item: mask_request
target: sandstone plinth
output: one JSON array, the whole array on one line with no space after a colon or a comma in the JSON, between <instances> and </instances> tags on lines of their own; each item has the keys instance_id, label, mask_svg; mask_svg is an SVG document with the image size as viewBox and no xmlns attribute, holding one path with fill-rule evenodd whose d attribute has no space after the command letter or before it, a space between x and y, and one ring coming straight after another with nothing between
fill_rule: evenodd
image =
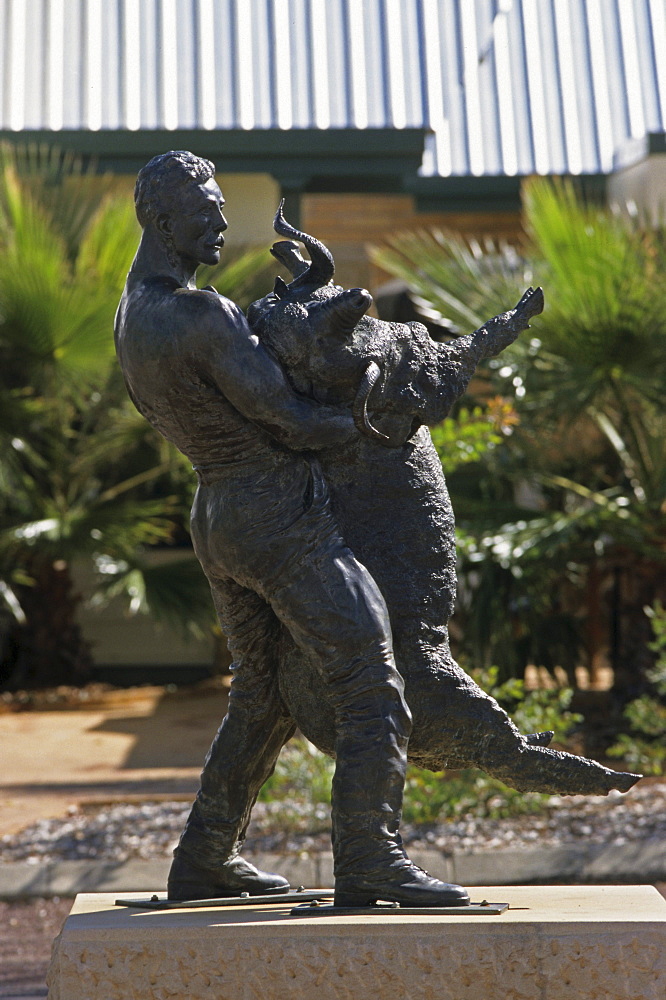
<instances>
[{"instance_id":1,"label":"sandstone plinth","mask_svg":"<svg viewBox=\"0 0 666 1000\"><path fill-rule=\"evenodd\" d=\"M55 946L49 976L50 1000L275 1000L375 1000L379 996L402 1000L474 1000L494 996L510 1000L663 1000L666 993L666 901L650 886L558 887L548 885L474 889L473 898L510 903L511 909L500 916L382 916L291 917L287 908L254 905L232 908L150 911L114 906L115 894L80 894Z\"/></svg>"}]
</instances>

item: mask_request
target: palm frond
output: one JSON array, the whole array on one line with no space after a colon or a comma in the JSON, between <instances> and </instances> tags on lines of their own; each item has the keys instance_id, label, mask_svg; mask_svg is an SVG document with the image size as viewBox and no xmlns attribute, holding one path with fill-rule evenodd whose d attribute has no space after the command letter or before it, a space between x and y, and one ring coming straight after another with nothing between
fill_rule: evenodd
<instances>
[{"instance_id":1,"label":"palm frond","mask_svg":"<svg viewBox=\"0 0 666 1000\"><path fill-rule=\"evenodd\" d=\"M527 237L515 250L439 232L398 234L372 254L376 263L406 282L424 315L446 320L465 331L508 306L527 283L544 285L547 305L529 337L523 337L487 365L494 390L514 404L520 420L511 436L479 455L475 464L453 468L449 484L460 528L461 600L467 650L502 664L508 671L520 669L529 661L553 664L558 655L571 666L585 653L572 625L584 604L589 573L604 576L604 585L612 586L617 565L635 559L647 604L658 596L666 550L666 469L664 389L666 380L666 228L646 229L637 219L580 201L571 184L539 178L524 185L524 220ZM520 510L517 500L522 490L541 511ZM557 639L558 630L572 641L568 651ZM551 650L536 639L550 634Z\"/></svg>"},{"instance_id":2,"label":"palm frond","mask_svg":"<svg viewBox=\"0 0 666 1000\"><path fill-rule=\"evenodd\" d=\"M524 262L514 248L506 244L496 244L489 240L484 244L440 230L405 233L388 239L385 245L371 248L371 257L376 264L404 280L428 316L463 333L471 332L492 315L506 308L506 302L514 302L528 283Z\"/></svg>"},{"instance_id":3,"label":"palm frond","mask_svg":"<svg viewBox=\"0 0 666 1000\"><path fill-rule=\"evenodd\" d=\"M9 168L21 179L23 189L30 191L32 198L48 215L54 228L60 233L64 243L67 262L73 262L78 252L78 248L92 219L107 196L118 189L118 179L110 173L100 174L94 159L85 164L77 154L45 143L0 144L0 169Z\"/></svg>"},{"instance_id":4,"label":"palm frond","mask_svg":"<svg viewBox=\"0 0 666 1000\"><path fill-rule=\"evenodd\" d=\"M140 559L115 560L105 556L97 556L99 587L96 593L96 604L105 603L116 597L124 597L128 602L131 612L148 614L157 621L181 631L184 637L191 636L199 638L210 631L216 620L208 583L197 561L192 556L172 559L162 564L152 564Z\"/></svg>"},{"instance_id":5,"label":"palm frond","mask_svg":"<svg viewBox=\"0 0 666 1000\"><path fill-rule=\"evenodd\" d=\"M87 278L103 284L108 289L120 296L140 237L140 230L131 200L106 197L89 221L87 228L80 241L75 263L75 273L78 279Z\"/></svg>"}]
</instances>

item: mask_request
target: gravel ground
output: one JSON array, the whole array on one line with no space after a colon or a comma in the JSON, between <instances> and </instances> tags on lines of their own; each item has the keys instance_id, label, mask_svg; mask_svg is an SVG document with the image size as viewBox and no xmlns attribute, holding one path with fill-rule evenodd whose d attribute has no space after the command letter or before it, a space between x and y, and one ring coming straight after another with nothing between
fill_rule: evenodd
<instances>
[{"instance_id":1,"label":"gravel ground","mask_svg":"<svg viewBox=\"0 0 666 1000\"><path fill-rule=\"evenodd\" d=\"M627 797L615 791L604 797L551 797L545 813L502 819L482 819L470 816L428 828L402 827L405 843L448 851L528 846L558 846L577 842L613 844L659 839L666 843L666 781L650 781L634 789ZM4 861L27 861L35 864L58 859L88 859L124 861L133 858L154 859L170 856L189 812L188 802L148 802L144 804L112 804L94 809L73 809L66 819L43 820L26 828L18 835L0 837L0 858ZM249 853L329 850L326 808L276 802L256 805L252 830L246 844Z\"/></svg>"},{"instance_id":2,"label":"gravel ground","mask_svg":"<svg viewBox=\"0 0 666 1000\"><path fill-rule=\"evenodd\" d=\"M464 818L425 831L416 829L405 831L408 842L422 846L436 847L443 851L471 850L529 846L552 847L575 843L617 845L638 841L659 840L666 844L666 782L653 782L633 789L628 796L616 791L610 792L608 796L550 796L546 813L503 819Z\"/></svg>"},{"instance_id":3,"label":"gravel ground","mask_svg":"<svg viewBox=\"0 0 666 1000\"><path fill-rule=\"evenodd\" d=\"M666 782L653 780L636 788L627 796L552 798L546 813L509 819L491 820L470 817L425 829L405 829L407 844L438 848L443 851L515 846L560 845L578 842L615 844L656 839L666 842ZM144 804L112 804L102 808L73 810L66 819L38 821L16 836L0 838L0 856L3 861L28 861L34 863L62 859L100 859L159 858L168 856L179 835L189 810L188 802L148 802ZM71 907L71 899L56 899L0 902L0 998L46 998L45 979L52 943ZM330 849L324 807L313 810L278 803L258 804L253 835L248 841L249 852L273 851L298 852ZM275 832L287 808L291 824L316 827L316 834ZM666 886L660 885L659 890L666 896Z\"/></svg>"}]
</instances>

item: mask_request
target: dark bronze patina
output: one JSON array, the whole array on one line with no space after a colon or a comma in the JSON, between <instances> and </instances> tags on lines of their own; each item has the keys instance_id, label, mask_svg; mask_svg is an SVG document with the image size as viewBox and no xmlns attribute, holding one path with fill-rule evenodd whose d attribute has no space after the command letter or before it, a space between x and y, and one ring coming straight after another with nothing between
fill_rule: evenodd
<instances>
[{"instance_id":1,"label":"dark bronze patina","mask_svg":"<svg viewBox=\"0 0 666 1000\"><path fill-rule=\"evenodd\" d=\"M436 344L420 324L387 324L365 316L372 299L366 290L333 286L334 258L319 241L290 227L278 211L275 231L290 239L276 244L274 253L294 275L291 284L277 278L274 292L252 306L246 320L239 308L210 289L198 291L193 280L198 263L217 263L226 226L211 163L179 151L154 158L139 174L135 198L143 235L118 311L115 342L129 393L141 413L191 460L199 478L190 527L195 550L210 583L217 612L234 660L229 710L207 757L198 794L174 858L167 894L175 900L285 892L286 879L254 869L239 853L256 796L297 724L315 745L336 758L332 803L335 905L363 907L380 899L421 907L467 905L465 889L436 880L410 862L400 842L399 825L407 756L428 769L476 765L521 790L600 793L632 787L638 776L613 772L590 760L546 749L549 734L521 735L503 710L468 677L450 656L447 628L455 597L454 526L444 478L426 426L442 419L469 382L477 362L504 349L543 307L542 291L529 289L515 308L452 343ZM312 260L302 260L296 240L305 246Z\"/></svg>"}]
</instances>

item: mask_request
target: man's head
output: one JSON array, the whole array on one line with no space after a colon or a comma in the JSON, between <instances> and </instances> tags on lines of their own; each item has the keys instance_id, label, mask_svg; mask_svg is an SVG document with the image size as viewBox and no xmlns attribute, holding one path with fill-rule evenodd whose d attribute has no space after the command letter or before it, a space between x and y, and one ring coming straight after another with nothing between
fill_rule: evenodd
<instances>
[{"instance_id":1,"label":"man's head","mask_svg":"<svg viewBox=\"0 0 666 1000\"><path fill-rule=\"evenodd\" d=\"M155 157L139 171L135 188L135 204L138 221L144 229L153 226L159 232L169 251L197 263L217 264L224 240L221 234L228 227L222 211L224 200L214 178L214 164L187 151L171 151Z\"/></svg>"}]
</instances>

